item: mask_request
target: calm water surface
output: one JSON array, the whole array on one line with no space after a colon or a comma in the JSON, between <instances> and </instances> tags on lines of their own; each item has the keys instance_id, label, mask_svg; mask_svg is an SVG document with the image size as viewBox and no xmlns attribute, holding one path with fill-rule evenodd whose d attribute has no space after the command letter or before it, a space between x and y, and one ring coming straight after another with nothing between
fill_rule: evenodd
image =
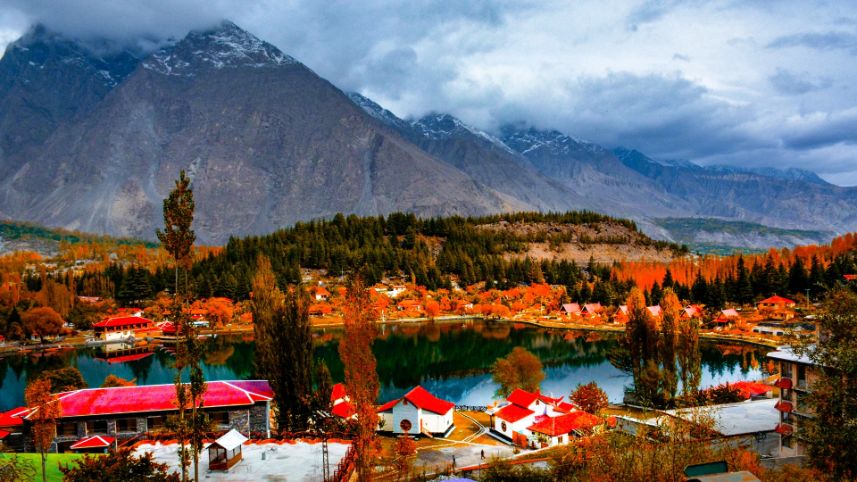
<instances>
[{"instance_id":1,"label":"calm water surface","mask_svg":"<svg viewBox=\"0 0 857 482\"><path fill-rule=\"evenodd\" d=\"M539 356L545 366L546 377L541 391L555 396L568 395L577 384L595 380L607 393L612 402L621 402L624 387L632 384L630 375L615 367L609 360L617 344L615 334L554 330L513 323L474 321L452 324L384 325L373 348L378 360L378 372L382 387L379 402L400 396L416 384L421 384L439 397L464 405L487 405L498 387L491 381L490 366L499 357L505 356L516 346L522 346ZM78 367L90 387L100 386L106 376L112 374L128 379L136 378L139 384L172 383L173 354L157 345L146 358L128 362L111 363L96 349L80 349L43 356L15 356L0 359L0 411L23 405L23 393L28 379L46 370L68 366ZM710 386L729 381L761 378L766 349L738 344L702 343L702 386ZM204 371L207 380L253 378L253 344L251 337L222 337L206 340ZM314 331L316 358L326 361L335 381L342 381L343 371L337 352L340 330Z\"/></svg>"}]
</instances>

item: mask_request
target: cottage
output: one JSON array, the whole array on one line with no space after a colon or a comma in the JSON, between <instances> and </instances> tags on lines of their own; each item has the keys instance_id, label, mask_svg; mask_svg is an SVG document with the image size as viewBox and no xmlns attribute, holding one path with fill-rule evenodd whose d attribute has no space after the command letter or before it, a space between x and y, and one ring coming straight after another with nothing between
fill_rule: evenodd
<instances>
[{"instance_id":1,"label":"cottage","mask_svg":"<svg viewBox=\"0 0 857 482\"><path fill-rule=\"evenodd\" d=\"M702 308L697 305L688 305L684 307L680 314L681 318L685 320L696 318L701 318L702 314Z\"/></svg>"},{"instance_id":2,"label":"cottage","mask_svg":"<svg viewBox=\"0 0 857 482\"><path fill-rule=\"evenodd\" d=\"M414 300L408 299L410 300L404 300L398 303L397 306L398 311L408 311L421 312L423 308L421 302L418 300Z\"/></svg>"},{"instance_id":3,"label":"cottage","mask_svg":"<svg viewBox=\"0 0 857 482\"><path fill-rule=\"evenodd\" d=\"M135 316L124 316L105 319L93 325L93 330L97 337L104 341L123 341L133 337L139 332L154 330L154 325L152 321L143 317L134 315Z\"/></svg>"},{"instance_id":4,"label":"cottage","mask_svg":"<svg viewBox=\"0 0 857 482\"><path fill-rule=\"evenodd\" d=\"M796 302L787 298L781 297L775 295L759 302L758 307L758 311L769 319L776 320L788 320L794 317L795 314L793 310L796 306Z\"/></svg>"},{"instance_id":5,"label":"cottage","mask_svg":"<svg viewBox=\"0 0 857 482\"><path fill-rule=\"evenodd\" d=\"M599 315L602 310L603 312L603 307L599 301L595 303L588 303L583 306L581 310L581 314L585 316L592 317Z\"/></svg>"},{"instance_id":6,"label":"cottage","mask_svg":"<svg viewBox=\"0 0 857 482\"><path fill-rule=\"evenodd\" d=\"M217 439L208 446L209 462L209 470L214 471L227 471L236 464L242 460L242 445L249 439L234 429L230 429L227 433Z\"/></svg>"},{"instance_id":7,"label":"cottage","mask_svg":"<svg viewBox=\"0 0 857 482\"><path fill-rule=\"evenodd\" d=\"M529 434L526 429L534 424L539 417L552 417L577 411L573 404L564 401L560 398L554 398L542 394L516 389L507 397L506 401L497 407L489 410L491 432L508 441L516 441L523 437L529 440Z\"/></svg>"},{"instance_id":8,"label":"cottage","mask_svg":"<svg viewBox=\"0 0 857 482\"><path fill-rule=\"evenodd\" d=\"M0 442L2 446L10 449L23 450L24 446L24 418L29 412L28 407L19 407L0 414Z\"/></svg>"},{"instance_id":9,"label":"cottage","mask_svg":"<svg viewBox=\"0 0 857 482\"><path fill-rule=\"evenodd\" d=\"M729 325L735 322L740 319L740 314L734 309L723 309L713 321L716 323L724 325Z\"/></svg>"},{"instance_id":10,"label":"cottage","mask_svg":"<svg viewBox=\"0 0 857 482\"><path fill-rule=\"evenodd\" d=\"M562 305L560 310L562 314L567 315L581 315L581 306L577 303L566 303Z\"/></svg>"},{"instance_id":11,"label":"cottage","mask_svg":"<svg viewBox=\"0 0 857 482\"><path fill-rule=\"evenodd\" d=\"M312 295L315 301L327 301L332 294L323 286L316 286L312 288Z\"/></svg>"},{"instance_id":12,"label":"cottage","mask_svg":"<svg viewBox=\"0 0 857 482\"><path fill-rule=\"evenodd\" d=\"M581 435L591 430L601 422L597 416L581 411L573 412L552 417L538 417L533 425L528 426L526 430L531 448L545 447L568 443L576 435Z\"/></svg>"},{"instance_id":13,"label":"cottage","mask_svg":"<svg viewBox=\"0 0 857 482\"><path fill-rule=\"evenodd\" d=\"M659 305L655 305L653 306L648 306L647 309L652 317L656 318L660 318L662 313L662 309Z\"/></svg>"},{"instance_id":14,"label":"cottage","mask_svg":"<svg viewBox=\"0 0 857 482\"><path fill-rule=\"evenodd\" d=\"M420 386L417 386L402 397L391 401L378 408L379 418L379 430L399 434L405 433L416 434L422 433L432 436L445 436L454 428L453 413L455 405L451 402L439 399Z\"/></svg>"},{"instance_id":15,"label":"cottage","mask_svg":"<svg viewBox=\"0 0 857 482\"><path fill-rule=\"evenodd\" d=\"M113 437L121 441L146 433L162 429L168 416L176 413L175 388L173 384L83 389L58 394L56 399L60 402L61 415L57 422L57 434L56 441L59 451L64 451L83 439L97 435ZM206 414L215 429L224 430L233 428L246 433L255 432L269 436L270 404L274 393L266 380L242 380L238 381L217 381L207 382L201 410ZM34 407L24 418L25 425L38 408Z\"/></svg>"},{"instance_id":16,"label":"cottage","mask_svg":"<svg viewBox=\"0 0 857 482\"><path fill-rule=\"evenodd\" d=\"M627 323L629 316L629 311L627 305L620 305L613 314L612 321L615 323L620 323L622 324Z\"/></svg>"}]
</instances>

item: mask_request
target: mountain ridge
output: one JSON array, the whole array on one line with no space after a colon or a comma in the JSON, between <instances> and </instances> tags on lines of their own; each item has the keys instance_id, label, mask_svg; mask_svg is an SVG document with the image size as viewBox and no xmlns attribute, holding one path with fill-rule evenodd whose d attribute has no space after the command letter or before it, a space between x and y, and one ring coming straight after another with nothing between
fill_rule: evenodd
<instances>
[{"instance_id":1,"label":"mountain ridge","mask_svg":"<svg viewBox=\"0 0 857 482\"><path fill-rule=\"evenodd\" d=\"M484 132L447 113L434 112L415 119L401 119L364 95L344 92L293 57L226 20L212 28L195 31L144 56L127 50L108 54L90 51L73 41L38 29L12 44L0 62L0 109L0 211L6 217L67 228L150 239L159 223L160 204L181 168L191 174L200 208L195 226L203 242L222 243L232 235L262 234L301 220L329 217L339 212L373 215L405 210L423 216L458 214L473 215L525 210L558 211L588 209L635 219L647 233L671 240L657 218L718 218L752 222L787 229L815 229L836 234L857 228L857 190L830 185L805 170L780 171L698 166L690 162L656 160L634 150L605 148L552 129L538 129L524 122L500 126L497 132ZM47 76L32 56L42 51L52 74Z\"/></svg>"}]
</instances>

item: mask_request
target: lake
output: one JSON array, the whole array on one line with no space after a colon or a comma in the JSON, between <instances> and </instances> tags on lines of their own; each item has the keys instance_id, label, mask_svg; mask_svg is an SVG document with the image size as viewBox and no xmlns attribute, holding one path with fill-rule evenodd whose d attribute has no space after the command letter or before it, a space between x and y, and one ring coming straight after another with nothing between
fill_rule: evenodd
<instances>
[{"instance_id":1,"label":"lake","mask_svg":"<svg viewBox=\"0 0 857 482\"><path fill-rule=\"evenodd\" d=\"M506 355L516 346L522 346L536 354L545 366L546 377L542 385L542 392L555 396L567 395L580 383L595 381L605 390L612 402L621 402L625 387L632 384L631 376L612 365L609 358L617 345L616 335L611 333L558 330L506 322L470 321L462 323L390 324L380 326L380 335L373 348L377 358L381 390L380 403L400 396L415 385L420 384L436 395L461 405L487 405L498 386L492 382L489 370L495 360ZM138 384L173 383L173 356L165 347L154 345L133 356L116 359L95 348L84 348L39 356L28 355L0 358L0 411L23 405L23 393L28 379L46 370L70 366L78 367L90 387L100 386L106 376L112 374L128 379L136 378ZM766 349L743 344L702 342L702 386L710 386L729 381L762 378ZM221 336L205 340L204 374L207 380L252 378L254 343L249 336ZM343 368L338 356L339 328L313 331L316 358L326 362L335 381L343 380Z\"/></svg>"}]
</instances>

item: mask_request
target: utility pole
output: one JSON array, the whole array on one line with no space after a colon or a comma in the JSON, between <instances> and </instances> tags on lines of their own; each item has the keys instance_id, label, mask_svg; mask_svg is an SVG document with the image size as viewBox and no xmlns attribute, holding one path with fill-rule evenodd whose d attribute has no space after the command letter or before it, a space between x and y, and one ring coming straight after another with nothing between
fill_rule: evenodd
<instances>
[{"instance_id":1,"label":"utility pole","mask_svg":"<svg viewBox=\"0 0 857 482\"><path fill-rule=\"evenodd\" d=\"M810 307L810 290L808 287L806 290L807 308L808 310Z\"/></svg>"},{"instance_id":2,"label":"utility pole","mask_svg":"<svg viewBox=\"0 0 857 482\"><path fill-rule=\"evenodd\" d=\"M329 459L328 434L324 427L333 416L328 412L323 410L318 410L317 414L319 417L319 425L322 442L322 458L323 482L328 482L331 480Z\"/></svg>"}]
</instances>

